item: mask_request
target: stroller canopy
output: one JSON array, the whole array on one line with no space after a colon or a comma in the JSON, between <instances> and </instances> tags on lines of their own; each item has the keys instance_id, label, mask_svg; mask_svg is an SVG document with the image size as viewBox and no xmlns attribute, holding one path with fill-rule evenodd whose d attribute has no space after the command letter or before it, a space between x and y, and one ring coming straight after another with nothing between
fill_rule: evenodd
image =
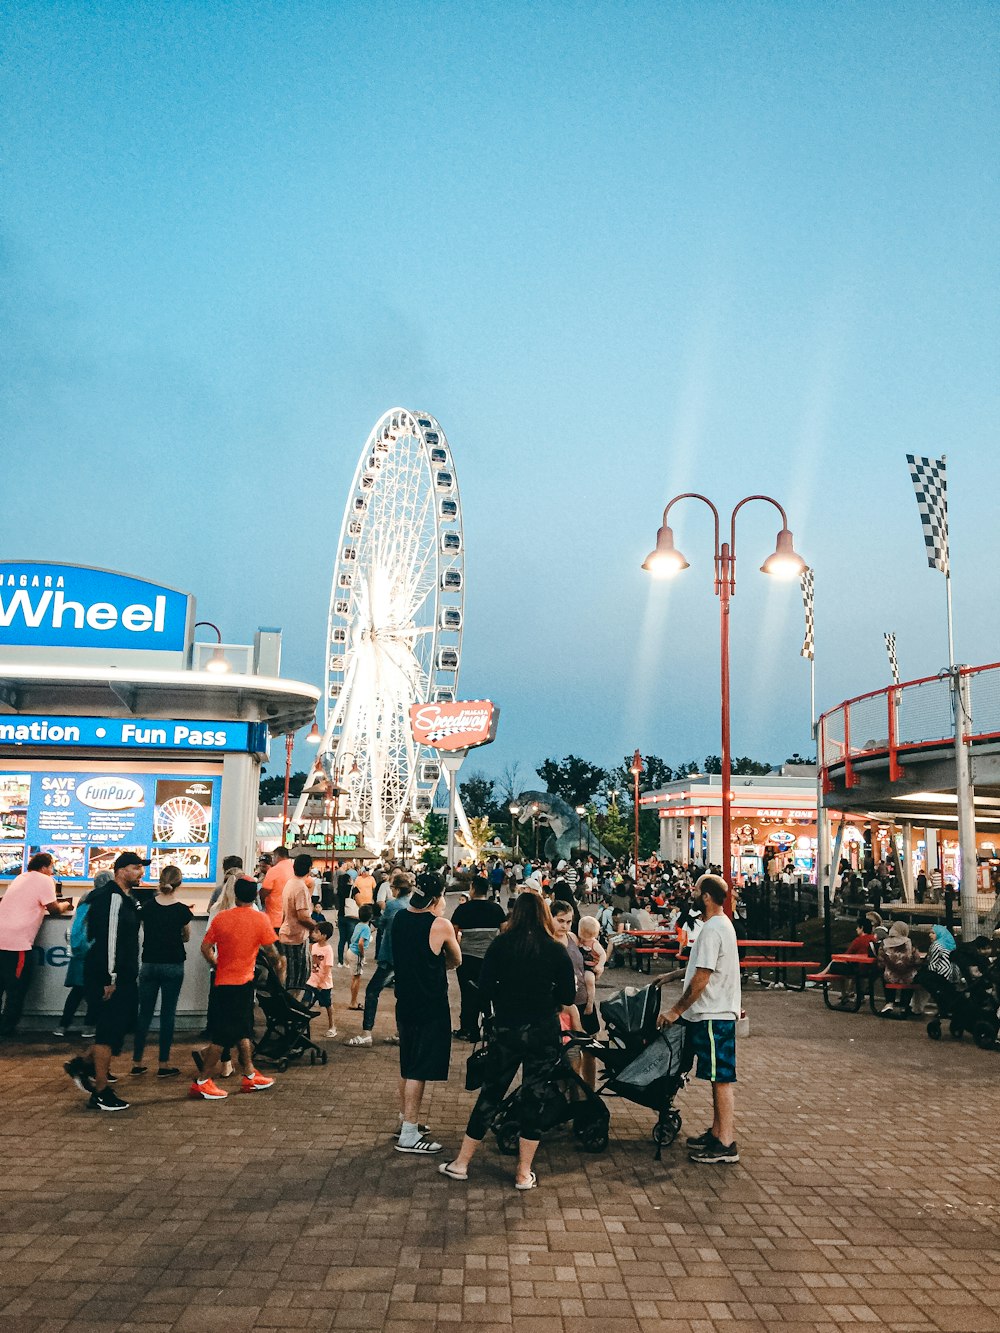
<instances>
[{"instance_id":1,"label":"stroller canopy","mask_svg":"<svg viewBox=\"0 0 1000 1333\"><path fill-rule=\"evenodd\" d=\"M639 989L627 987L601 1002L600 1009L607 1027L623 1038L630 1037L647 1040L655 1034L660 1007L661 990L655 984Z\"/></svg>"}]
</instances>

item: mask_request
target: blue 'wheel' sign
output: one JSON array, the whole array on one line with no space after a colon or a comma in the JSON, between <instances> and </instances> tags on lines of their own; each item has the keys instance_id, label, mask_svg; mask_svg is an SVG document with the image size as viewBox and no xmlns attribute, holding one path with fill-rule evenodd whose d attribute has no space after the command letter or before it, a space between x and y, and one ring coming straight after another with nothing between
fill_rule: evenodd
<instances>
[{"instance_id":1,"label":"blue 'wheel' sign","mask_svg":"<svg viewBox=\"0 0 1000 1333\"><path fill-rule=\"evenodd\" d=\"M120 573L82 566L0 561L0 646L102 648L151 651L182 652L186 647L190 595Z\"/></svg>"}]
</instances>

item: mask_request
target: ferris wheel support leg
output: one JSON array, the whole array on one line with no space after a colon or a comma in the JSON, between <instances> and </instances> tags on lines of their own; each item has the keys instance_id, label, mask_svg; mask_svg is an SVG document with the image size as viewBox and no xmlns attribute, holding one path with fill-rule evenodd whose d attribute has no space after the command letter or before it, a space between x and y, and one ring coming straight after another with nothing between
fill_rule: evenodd
<instances>
[{"instance_id":1,"label":"ferris wheel support leg","mask_svg":"<svg viewBox=\"0 0 1000 1333\"><path fill-rule=\"evenodd\" d=\"M455 797L455 807L458 824L464 837L471 847L472 844L472 834L468 819L462 803L460 792L456 788Z\"/></svg>"}]
</instances>

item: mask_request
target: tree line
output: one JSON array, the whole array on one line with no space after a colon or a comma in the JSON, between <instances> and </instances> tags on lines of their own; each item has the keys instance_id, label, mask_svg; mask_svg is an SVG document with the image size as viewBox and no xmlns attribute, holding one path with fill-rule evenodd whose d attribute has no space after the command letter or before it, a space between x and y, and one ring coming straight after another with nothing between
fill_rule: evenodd
<instances>
[{"instance_id":1,"label":"tree line","mask_svg":"<svg viewBox=\"0 0 1000 1333\"><path fill-rule=\"evenodd\" d=\"M634 779L631 772L632 756L625 756L621 764L607 769L572 754L561 759L545 758L534 770L547 792L562 797L572 808L584 807L582 842L586 846L586 827L590 827L613 855L624 856L632 849L634 833ZM536 786L532 780L520 780L518 764L507 767L498 781L477 770L458 786L468 818L485 820L508 842L510 838L511 815L508 807L521 792ZM701 765L693 760L674 766L653 754L642 756L639 793L658 790L671 782L698 774L721 774L721 755L707 755ZM644 857L657 850L659 843L659 818L656 810L639 806L639 854ZM775 768L771 763L743 756L732 759L732 775L765 775ZM786 763L812 763L796 753Z\"/></svg>"}]
</instances>

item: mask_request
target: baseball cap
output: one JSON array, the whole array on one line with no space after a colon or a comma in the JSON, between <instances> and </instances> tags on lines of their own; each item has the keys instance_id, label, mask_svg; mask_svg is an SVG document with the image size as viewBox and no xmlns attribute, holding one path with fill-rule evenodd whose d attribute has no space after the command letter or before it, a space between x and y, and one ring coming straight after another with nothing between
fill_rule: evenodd
<instances>
[{"instance_id":1,"label":"baseball cap","mask_svg":"<svg viewBox=\"0 0 1000 1333\"><path fill-rule=\"evenodd\" d=\"M134 866L140 866L147 867L151 864L151 860L141 858L137 853L129 851L123 853L115 860L113 869L115 873L122 869Z\"/></svg>"}]
</instances>

